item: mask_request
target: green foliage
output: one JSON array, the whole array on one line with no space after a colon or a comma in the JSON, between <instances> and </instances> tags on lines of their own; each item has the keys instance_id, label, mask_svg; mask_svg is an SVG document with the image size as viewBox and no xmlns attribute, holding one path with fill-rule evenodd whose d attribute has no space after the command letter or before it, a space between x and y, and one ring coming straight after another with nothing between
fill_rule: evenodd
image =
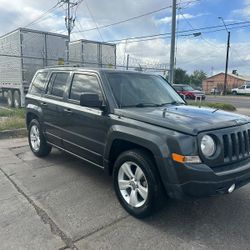
<instances>
[{"instance_id":1,"label":"green foliage","mask_svg":"<svg viewBox=\"0 0 250 250\"><path fill-rule=\"evenodd\" d=\"M25 109L21 108L15 109L17 108L11 108L13 109L7 108L1 108L0 106L0 117L14 117L25 118Z\"/></svg>"},{"instance_id":2,"label":"green foliage","mask_svg":"<svg viewBox=\"0 0 250 250\"><path fill-rule=\"evenodd\" d=\"M206 79L207 78L207 74L204 71L200 70L195 70L190 76L190 83L191 85L200 86L202 85L202 81Z\"/></svg>"},{"instance_id":3,"label":"green foliage","mask_svg":"<svg viewBox=\"0 0 250 250\"><path fill-rule=\"evenodd\" d=\"M25 109L14 109L0 108L0 131L16 129L25 127Z\"/></svg>"},{"instance_id":4,"label":"green foliage","mask_svg":"<svg viewBox=\"0 0 250 250\"><path fill-rule=\"evenodd\" d=\"M184 70L180 68L177 68L175 71L175 83L178 84L187 84L195 86L200 86L202 85L202 81L207 78L207 76L205 72L201 70L196 70L190 75Z\"/></svg>"},{"instance_id":5,"label":"green foliage","mask_svg":"<svg viewBox=\"0 0 250 250\"><path fill-rule=\"evenodd\" d=\"M180 68L177 68L175 71L175 78L174 82L177 84L189 84L189 76L186 71Z\"/></svg>"}]
</instances>

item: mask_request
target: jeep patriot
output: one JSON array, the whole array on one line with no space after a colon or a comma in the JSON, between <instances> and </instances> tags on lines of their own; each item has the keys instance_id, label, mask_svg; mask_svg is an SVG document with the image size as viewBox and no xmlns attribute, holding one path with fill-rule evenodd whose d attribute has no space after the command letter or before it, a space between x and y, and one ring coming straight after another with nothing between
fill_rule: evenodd
<instances>
[{"instance_id":1,"label":"jeep patriot","mask_svg":"<svg viewBox=\"0 0 250 250\"><path fill-rule=\"evenodd\" d=\"M198 197L229 193L246 184L250 181L250 121L249 117L214 109L188 106L168 82L160 76L145 73L106 69L89 69L73 67L54 67L40 70L35 74L26 97L26 116L29 144L32 151L37 157L43 157L49 154L53 146L83 160L86 164L103 169L107 174L112 175L115 192L120 203L133 216L141 218L151 214L160 204L165 193L172 198Z\"/></svg>"}]
</instances>

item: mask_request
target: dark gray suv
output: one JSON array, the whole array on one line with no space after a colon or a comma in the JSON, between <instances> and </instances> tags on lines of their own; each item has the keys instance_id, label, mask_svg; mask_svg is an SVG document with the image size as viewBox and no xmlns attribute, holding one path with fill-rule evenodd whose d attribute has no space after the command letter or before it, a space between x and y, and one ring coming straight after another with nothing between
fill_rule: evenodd
<instances>
[{"instance_id":1,"label":"dark gray suv","mask_svg":"<svg viewBox=\"0 0 250 250\"><path fill-rule=\"evenodd\" d=\"M171 86L160 76L136 72L102 69L88 69L72 67L59 67L39 70L34 77L26 98L27 113L26 117L30 148L36 156L41 157L48 155L52 147L56 147L81 159L92 166L101 168L108 174L113 176L114 187L118 198L121 204L128 212L137 217L143 217L149 215L155 208L159 207L164 193L173 198L198 197L229 193L246 184L250 181L250 118L214 109L194 107L188 106Z\"/></svg>"}]
</instances>

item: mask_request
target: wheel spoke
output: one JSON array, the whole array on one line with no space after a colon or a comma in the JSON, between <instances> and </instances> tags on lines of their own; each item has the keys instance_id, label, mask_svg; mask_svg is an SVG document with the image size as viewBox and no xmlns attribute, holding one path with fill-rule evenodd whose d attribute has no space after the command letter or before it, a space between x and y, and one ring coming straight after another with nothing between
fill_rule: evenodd
<instances>
[{"instance_id":1,"label":"wheel spoke","mask_svg":"<svg viewBox=\"0 0 250 250\"><path fill-rule=\"evenodd\" d=\"M126 162L126 164L125 162L122 166L122 169L128 178L131 179L135 176L134 175L131 169L131 164L130 164Z\"/></svg>"},{"instance_id":2,"label":"wheel spoke","mask_svg":"<svg viewBox=\"0 0 250 250\"><path fill-rule=\"evenodd\" d=\"M129 201L129 203L130 205L135 207L139 202L138 199L137 195L137 191L135 190L131 190Z\"/></svg>"},{"instance_id":3,"label":"wheel spoke","mask_svg":"<svg viewBox=\"0 0 250 250\"><path fill-rule=\"evenodd\" d=\"M127 188L131 188L130 183L130 181L126 180L119 180L119 186L120 190L126 190Z\"/></svg>"},{"instance_id":4,"label":"wheel spoke","mask_svg":"<svg viewBox=\"0 0 250 250\"><path fill-rule=\"evenodd\" d=\"M37 138L33 135L30 136L31 141L35 141L36 139Z\"/></svg>"},{"instance_id":5,"label":"wheel spoke","mask_svg":"<svg viewBox=\"0 0 250 250\"><path fill-rule=\"evenodd\" d=\"M138 184L138 191L141 197L145 200L147 197L148 193L148 189L144 187L140 184Z\"/></svg>"},{"instance_id":6,"label":"wheel spoke","mask_svg":"<svg viewBox=\"0 0 250 250\"><path fill-rule=\"evenodd\" d=\"M143 172L140 167L137 167L136 170L135 175L135 179L138 181L142 178L144 174L143 173Z\"/></svg>"}]
</instances>

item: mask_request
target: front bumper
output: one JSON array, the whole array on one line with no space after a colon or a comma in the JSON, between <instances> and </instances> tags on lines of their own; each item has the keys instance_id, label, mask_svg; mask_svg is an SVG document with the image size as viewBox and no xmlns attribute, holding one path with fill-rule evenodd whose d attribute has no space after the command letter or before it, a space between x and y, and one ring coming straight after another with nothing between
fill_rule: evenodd
<instances>
[{"instance_id":1,"label":"front bumper","mask_svg":"<svg viewBox=\"0 0 250 250\"><path fill-rule=\"evenodd\" d=\"M211 196L215 195L228 193L228 189L234 184L236 189L241 187L245 185L250 182L250 158L241 162L236 163L229 166L219 167L213 169L204 164L176 164L178 183L166 183L165 187L169 196L173 198L182 199L188 197L202 197Z\"/></svg>"}]
</instances>

